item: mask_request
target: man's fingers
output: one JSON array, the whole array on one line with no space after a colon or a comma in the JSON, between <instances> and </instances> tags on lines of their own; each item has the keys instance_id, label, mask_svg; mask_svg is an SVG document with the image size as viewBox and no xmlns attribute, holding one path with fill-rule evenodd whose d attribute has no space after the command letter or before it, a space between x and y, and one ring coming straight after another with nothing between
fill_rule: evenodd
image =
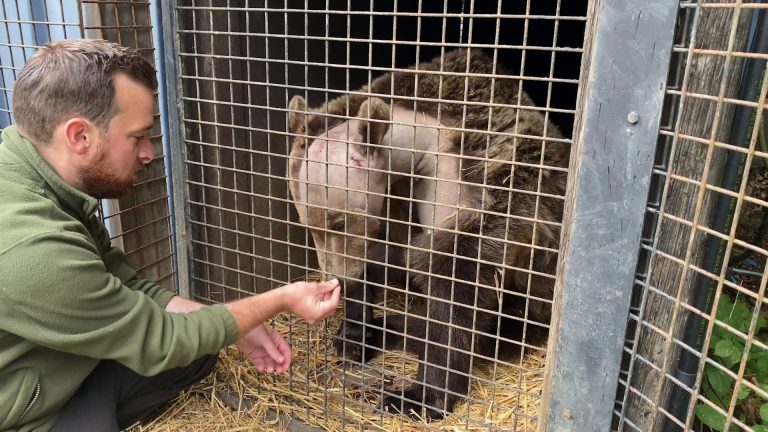
<instances>
[{"instance_id":1,"label":"man's fingers","mask_svg":"<svg viewBox=\"0 0 768 432\"><path fill-rule=\"evenodd\" d=\"M331 291L336 288L340 286L339 280L335 278L331 280L324 282L321 283L321 292L326 293Z\"/></svg>"},{"instance_id":2,"label":"man's fingers","mask_svg":"<svg viewBox=\"0 0 768 432\"><path fill-rule=\"evenodd\" d=\"M263 359L261 358L253 358L250 360L252 360L256 367L259 372L263 372L265 368L265 363Z\"/></svg>"},{"instance_id":3,"label":"man's fingers","mask_svg":"<svg viewBox=\"0 0 768 432\"><path fill-rule=\"evenodd\" d=\"M326 294L322 300L321 299L318 305L321 313L321 316L318 317L317 321L321 320L330 316L334 313L338 305L341 289L339 285L331 292ZM330 298L328 298L328 294L330 294Z\"/></svg>"},{"instance_id":4,"label":"man's fingers","mask_svg":"<svg viewBox=\"0 0 768 432\"><path fill-rule=\"evenodd\" d=\"M331 294L330 302L334 305L334 310L338 305L338 303L340 299L341 293L341 286L339 285L334 290Z\"/></svg>"},{"instance_id":5,"label":"man's fingers","mask_svg":"<svg viewBox=\"0 0 768 432\"><path fill-rule=\"evenodd\" d=\"M273 331L272 337L278 350L281 352L283 358L282 362L278 362L278 372L282 373L286 371L290 365L292 361L292 352L290 347L285 339L277 331Z\"/></svg>"},{"instance_id":6,"label":"man's fingers","mask_svg":"<svg viewBox=\"0 0 768 432\"><path fill-rule=\"evenodd\" d=\"M284 359L280 351L274 342L272 335L268 333L270 333L271 328L264 327L264 331L270 336L263 341L262 346L270 357L277 363L282 363Z\"/></svg>"},{"instance_id":7,"label":"man's fingers","mask_svg":"<svg viewBox=\"0 0 768 432\"><path fill-rule=\"evenodd\" d=\"M335 286L333 290L329 290L323 293L323 300L331 300L335 291L336 291L336 288L338 288L338 291L341 292L341 286L340 282L339 284Z\"/></svg>"}]
</instances>

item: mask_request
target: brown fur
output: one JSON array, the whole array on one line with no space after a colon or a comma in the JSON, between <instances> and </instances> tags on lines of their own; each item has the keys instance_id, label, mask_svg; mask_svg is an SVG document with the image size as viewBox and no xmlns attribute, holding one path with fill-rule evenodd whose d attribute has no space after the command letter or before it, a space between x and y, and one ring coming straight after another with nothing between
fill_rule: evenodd
<instances>
[{"instance_id":1,"label":"brown fur","mask_svg":"<svg viewBox=\"0 0 768 432\"><path fill-rule=\"evenodd\" d=\"M403 317L388 318L387 327L429 341L412 347L426 360L419 370L417 379L428 385L416 383L402 393L385 398L383 406L402 410L427 408L427 417L439 418L444 410L451 411L457 395L439 390L447 385L451 393L466 394L468 390L469 351L491 357L497 351L495 334L520 341L522 331L530 337L538 333L531 322L539 323L539 337L550 320L550 304L554 287L553 279L536 273L555 275L556 254L540 248L559 249L559 226L535 221L559 222L562 217L562 199L565 189L566 173L549 167L567 168L569 147L561 141L543 141L542 137L563 138L556 127L546 121L541 112L524 108L533 104L515 79L497 76L510 75L479 50L456 50L406 71L384 74L359 91L365 95L342 95L315 109L307 110L303 99L296 97L290 103L289 125L295 136L289 167L292 195L297 198L297 173L307 151L308 139L353 117L370 120L361 126L372 144L380 143L389 119L388 104L395 104L436 117L444 127L462 129L450 133L453 153L462 155L461 179L468 184L496 186L468 188L482 204L483 214L471 208L457 212L456 233L440 229L428 230L416 236L408 243L415 248L401 258L368 256L368 283L382 266L374 260L387 259L409 269L410 290L429 296L422 314L428 321L410 317L409 328L405 328ZM344 338L375 346L381 334L350 325ZM502 304L494 288L501 265L524 271L507 271ZM374 321L369 307L364 310L346 304L356 312L351 315L369 327ZM365 257L365 250L375 250L374 244L355 241L355 251L347 245L347 254ZM348 285L346 297L371 302L366 286L354 292ZM499 309L513 317L511 331L498 323ZM297 203L302 221L307 222L306 209ZM354 270L352 277L363 278L363 267ZM387 334L395 346L404 342ZM363 360L369 357L364 350L358 353ZM310 225L317 228L322 222L314 221ZM488 106L490 101L501 106Z\"/></svg>"}]
</instances>

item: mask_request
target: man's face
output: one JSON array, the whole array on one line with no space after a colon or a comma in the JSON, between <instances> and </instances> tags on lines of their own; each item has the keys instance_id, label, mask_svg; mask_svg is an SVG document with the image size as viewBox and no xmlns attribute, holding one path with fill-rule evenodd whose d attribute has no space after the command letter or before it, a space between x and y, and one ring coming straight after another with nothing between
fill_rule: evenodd
<instances>
[{"instance_id":1,"label":"man's face","mask_svg":"<svg viewBox=\"0 0 768 432\"><path fill-rule=\"evenodd\" d=\"M153 122L154 97L149 89L122 74L117 74L113 79L115 87L116 114L110 121L106 131L100 135L100 140L95 144L94 151L79 172L81 184L86 193L96 198L115 198L125 195L135 182L137 173L142 169L144 164L151 162L154 156L153 147L149 137Z\"/></svg>"}]
</instances>

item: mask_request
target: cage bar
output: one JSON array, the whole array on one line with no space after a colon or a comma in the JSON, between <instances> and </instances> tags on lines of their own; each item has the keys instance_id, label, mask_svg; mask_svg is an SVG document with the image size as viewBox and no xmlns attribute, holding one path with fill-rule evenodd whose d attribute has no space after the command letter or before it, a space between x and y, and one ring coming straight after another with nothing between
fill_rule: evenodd
<instances>
[{"instance_id":1,"label":"cage bar","mask_svg":"<svg viewBox=\"0 0 768 432\"><path fill-rule=\"evenodd\" d=\"M550 335L550 357L542 414L548 421L539 430L608 430L619 367L631 287L640 239L642 213L647 195L666 79L677 5L675 1L653 2L599 2L593 10L592 23L588 31L592 34L589 66L580 98L581 116L578 121L565 222L564 242L555 307L553 331ZM631 54L627 53L628 44L633 47Z\"/></svg>"}]
</instances>

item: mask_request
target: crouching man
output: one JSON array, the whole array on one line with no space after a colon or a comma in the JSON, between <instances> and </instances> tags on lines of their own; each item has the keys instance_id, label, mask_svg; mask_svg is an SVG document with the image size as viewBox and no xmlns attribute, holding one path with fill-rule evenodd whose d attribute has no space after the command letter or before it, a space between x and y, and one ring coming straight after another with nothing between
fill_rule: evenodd
<instances>
[{"instance_id":1,"label":"crouching man","mask_svg":"<svg viewBox=\"0 0 768 432\"><path fill-rule=\"evenodd\" d=\"M136 52L98 39L53 42L41 48L22 69L14 87L13 113L18 125L3 129L0 162L0 430L115 431L129 426L212 371L219 349L233 343L249 357L259 371L283 372L291 365L291 352L287 342L264 321L280 311L289 311L314 324L335 312L341 291L337 281L318 283L298 282L224 305L205 306L177 296L149 281L138 278L121 251L111 245L108 233L96 214L98 199L120 197L131 188L138 170L155 158L148 134L153 125L154 95L158 85L153 67Z\"/></svg>"}]
</instances>

